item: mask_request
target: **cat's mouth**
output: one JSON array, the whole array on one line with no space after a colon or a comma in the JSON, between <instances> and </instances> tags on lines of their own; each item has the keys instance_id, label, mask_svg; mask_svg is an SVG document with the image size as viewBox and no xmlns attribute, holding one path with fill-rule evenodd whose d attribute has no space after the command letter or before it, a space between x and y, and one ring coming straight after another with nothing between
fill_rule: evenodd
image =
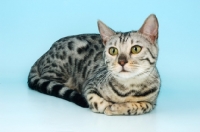
<instances>
[{"instance_id":1,"label":"cat's mouth","mask_svg":"<svg viewBox=\"0 0 200 132\"><path fill-rule=\"evenodd\" d=\"M123 69L122 68L121 72L129 72L127 71Z\"/></svg>"},{"instance_id":2,"label":"cat's mouth","mask_svg":"<svg viewBox=\"0 0 200 132\"><path fill-rule=\"evenodd\" d=\"M128 71L123 68L122 69L120 72L130 72Z\"/></svg>"}]
</instances>

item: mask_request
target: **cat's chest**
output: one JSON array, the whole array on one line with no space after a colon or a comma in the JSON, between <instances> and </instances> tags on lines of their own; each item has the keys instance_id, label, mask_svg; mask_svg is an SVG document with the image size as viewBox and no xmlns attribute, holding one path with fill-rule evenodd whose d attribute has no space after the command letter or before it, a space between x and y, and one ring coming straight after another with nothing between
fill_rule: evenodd
<instances>
[{"instance_id":1,"label":"cat's chest","mask_svg":"<svg viewBox=\"0 0 200 132\"><path fill-rule=\"evenodd\" d=\"M108 101L118 103L133 101L131 102L143 101L135 96L133 95L136 95L140 90L141 92L141 87L133 86L129 85L131 86L124 86L124 85L112 82L107 82L109 83L103 86L104 87L99 87L99 88L98 92L99 91L105 100L106 99Z\"/></svg>"}]
</instances>

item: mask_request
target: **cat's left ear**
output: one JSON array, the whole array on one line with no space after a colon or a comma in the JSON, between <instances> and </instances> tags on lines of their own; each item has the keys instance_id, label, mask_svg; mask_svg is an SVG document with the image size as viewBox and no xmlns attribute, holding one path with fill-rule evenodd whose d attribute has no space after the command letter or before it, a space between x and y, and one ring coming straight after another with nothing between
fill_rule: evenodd
<instances>
[{"instance_id":1,"label":"cat's left ear","mask_svg":"<svg viewBox=\"0 0 200 132\"><path fill-rule=\"evenodd\" d=\"M159 26L157 18L154 14L151 14L145 21L141 28L138 30L138 32L143 34L150 38L150 40L153 42L151 43L155 43L155 42L158 38L158 28Z\"/></svg>"},{"instance_id":2,"label":"cat's left ear","mask_svg":"<svg viewBox=\"0 0 200 132\"><path fill-rule=\"evenodd\" d=\"M112 36L116 34L115 31L110 28L102 22L103 21L98 20L98 27L101 37L103 41L103 44L106 45L106 43L111 37Z\"/></svg>"}]
</instances>

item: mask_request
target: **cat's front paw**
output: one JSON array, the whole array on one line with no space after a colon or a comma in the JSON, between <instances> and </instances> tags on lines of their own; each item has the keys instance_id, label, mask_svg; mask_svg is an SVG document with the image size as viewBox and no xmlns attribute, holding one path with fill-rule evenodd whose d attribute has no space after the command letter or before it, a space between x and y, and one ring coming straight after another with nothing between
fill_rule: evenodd
<instances>
[{"instance_id":1,"label":"cat's front paw","mask_svg":"<svg viewBox=\"0 0 200 132\"><path fill-rule=\"evenodd\" d=\"M110 106L106 107L105 112L104 110L104 114L109 115L117 115L126 114L124 113L123 112L123 104L113 104Z\"/></svg>"},{"instance_id":2,"label":"cat's front paw","mask_svg":"<svg viewBox=\"0 0 200 132\"><path fill-rule=\"evenodd\" d=\"M147 113L151 111L154 107L155 106L148 102L137 102L139 103L133 102L127 102L129 103L124 103L112 104L112 105L107 107L104 112L104 114L109 115L138 115Z\"/></svg>"},{"instance_id":3,"label":"cat's front paw","mask_svg":"<svg viewBox=\"0 0 200 132\"><path fill-rule=\"evenodd\" d=\"M111 110L111 106L110 106L106 107L106 109L104 110L104 114L106 115L110 115L108 116L113 115Z\"/></svg>"},{"instance_id":4,"label":"cat's front paw","mask_svg":"<svg viewBox=\"0 0 200 132\"><path fill-rule=\"evenodd\" d=\"M100 98L97 100L90 101L90 102L89 106L92 111L96 113L103 113L104 111L107 107L112 105L112 103L108 102L102 98Z\"/></svg>"}]
</instances>

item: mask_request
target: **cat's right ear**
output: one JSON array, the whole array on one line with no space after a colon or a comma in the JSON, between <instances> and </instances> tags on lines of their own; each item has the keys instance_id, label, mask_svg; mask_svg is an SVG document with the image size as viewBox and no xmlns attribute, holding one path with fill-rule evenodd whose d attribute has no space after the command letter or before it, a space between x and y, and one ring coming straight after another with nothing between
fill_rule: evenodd
<instances>
[{"instance_id":1,"label":"cat's right ear","mask_svg":"<svg viewBox=\"0 0 200 132\"><path fill-rule=\"evenodd\" d=\"M110 38L112 36L116 34L115 31L110 28L103 23L102 21L98 20L98 27L101 37L103 41L103 44L106 45L106 43Z\"/></svg>"},{"instance_id":2,"label":"cat's right ear","mask_svg":"<svg viewBox=\"0 0 200 132\"><path fill-rule=\"evenodd\" d=\"M141 28L140 28L138 32L139 32L150 38L150 39L154 44L155 42L158 38L158 28L159 26L157 18L154 14L151 14L145 21Z\"/></svg>"}]
</instances>

